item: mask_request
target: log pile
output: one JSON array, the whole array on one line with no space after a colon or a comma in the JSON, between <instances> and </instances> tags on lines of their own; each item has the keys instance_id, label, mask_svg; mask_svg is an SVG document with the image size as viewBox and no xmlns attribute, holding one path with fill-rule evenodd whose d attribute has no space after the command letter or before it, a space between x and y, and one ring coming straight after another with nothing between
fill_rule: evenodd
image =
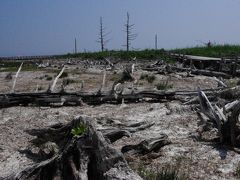
<instances>
[{"instance_id":1,"label":"log pile","mask_svg":"<svg viewBox=\"0 0 240 180\"><path fill-rule=\"evenodd\" d=\"M59 124L43 129L35 129L26 131L31 135L38 137L32 141L35 146L42 147L44 145L45 149L40 149L38 153L34 153L28 150L28 154L38 156L40 160L41 158L45 159L29 167L22 171L7 177L6 180L15 179L21 180L32 179L60 179L64 180L73 179L78 180L80 179L85 180L90 179L88 180L100 179L98 180L123 179L140 180L140 177L130 169L121 152L117 151L108 144L101 133L97 131L91 123L91 119L79 117L67 124ZM81 134L75 135L71 134L72 130L80 126L80 124L83 128ZM46 143L48 145L46 151Z\"/></svg>"}]
</instances>

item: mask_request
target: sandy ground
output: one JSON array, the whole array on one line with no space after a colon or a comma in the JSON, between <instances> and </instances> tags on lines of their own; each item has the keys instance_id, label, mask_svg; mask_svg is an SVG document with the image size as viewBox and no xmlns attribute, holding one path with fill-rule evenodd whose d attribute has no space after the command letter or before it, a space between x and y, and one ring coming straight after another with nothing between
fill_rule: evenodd
<instances>
[{"instance_id":1,"label":"sandy ground","mask_svg":"<svg viewBox=\"0 0 240 180\"><path fill-rule=\"evenodd\" d=\"M125 156L131 167L135 169L142 164L149 168L154 169L178 163L182 172L188 174L188 179L235 179L234 174L240 160L240 155L230 150L226 147L220 146L214 143L198 140L196 133L199 120L195 111L191 106L185 106L177 101L173 101L166 103L144 103L117 105L105 104L98 106L67 107L53 108L46 107L42 108L36 107L15 107L0 109L0 177L5 177L14 172L22 170L34 162L19 151L31 145L29 141L33 138L27 134L24 130L34 128L40 128L61 122L69 122L77 115L91 116L98 129L110 126L114 126L105 119L112 119L121 123L154 122L154 125L147 129L131 134L131 137L124 137L112 144L118 149L127 144L136 144L142 140L157 136L162 133L166 133L172 143L163 147L157 154L141 155L132 155L126 154ZM155 84L169 79L169 83L173 85L173 90L191 90L195 89L199 86L202 88L213 88L217 85L213 78L201 76L189 77L184 77L184 73L170 76L156 75L156 80L151 84L143 79L138 87L153 88ZM79 82L84 80L84 91L96 90L100 87L103 72L90 69L87 71L78 73L69 71L69 77L77 81L66 87L67 91L76 91L80 87ZM36 71L34 72L22 72L17 82L16 89L17 92L25 92L34 91L36 84L41 85L45 91L51 82L44 79L39 78L45 75L54 76L54 73L47 71ZM5 93L10 91L12 83L10 80L5 80L6 72L0 74L0 92ZM107 79L107 85L109 89L116 76L113 72L108 72ZM138 78L143 73L147 73L139 70L135 74ZM60 88L60 84L62 80L60 80L57 88ZM171 108L171 113L168 112Z\"/></svg>"}]
</instances>

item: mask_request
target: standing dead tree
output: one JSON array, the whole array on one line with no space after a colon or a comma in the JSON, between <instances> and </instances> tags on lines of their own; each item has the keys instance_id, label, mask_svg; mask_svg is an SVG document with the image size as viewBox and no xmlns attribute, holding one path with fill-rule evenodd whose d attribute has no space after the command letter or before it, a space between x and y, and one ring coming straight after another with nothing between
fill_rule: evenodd
<instances>
[{"instance_id":1,"label":"standing dead tree","mask_svg":"<svg viewBox=\"0 0 240 180\"><path fill-rule=\"evenodd\" d=\"M155 50L159 49L158 48L157 46L158 44L158 38L156 33L155 38Z\"/></svg>"},{"instance_id":2,"label":"standing dead tree","mask_svg":"<svg viewBox=\"0 0 240 180\"><path fill-rule=\"evenodd\" d=\"M106 33L105 30L105 28L103 26L103 21L101 16L100 19L100 28L99 37L97 41L99 44L100 42L101 48L102 53L105 49L105 46L110 39L107 39L106 41L106 36L110 33Z\"/></svg>"},{"instance_id":3,"label":"standing dead tree","mask_svg":"<svg viewBox=\"0 0 240 180\"><path fill-rule=\"evenodd\" d=\"M125 28L126 36L127 39L126 40L126 45L123 46L126 46L127 53L129 50L129 48L131 44L131 41L135 40L137 36L138 35L132 32L134 25L135 24L130 24L130 19L129 21L130 17L128 12L127 15L127 23L124 25L126 29Z\"/></svg>"}]
</instances>

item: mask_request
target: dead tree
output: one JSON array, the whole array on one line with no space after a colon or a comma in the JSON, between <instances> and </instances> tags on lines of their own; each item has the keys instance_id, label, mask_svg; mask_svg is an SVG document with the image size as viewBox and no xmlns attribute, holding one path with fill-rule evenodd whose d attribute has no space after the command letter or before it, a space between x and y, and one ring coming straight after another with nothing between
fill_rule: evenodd
<instances>
[{"instance_id":1,"label":"dead tree","mask_svg":"<svg viewBox=\"0 0 240 180\"><path fill-rule=\"evenodd\" d=\"M207 129L206 127L209 123L209 122L213 124L218 130L218 132L219 138L221 143L229 143L234 147L239 147L240 139L239 140L240 134L240 130L238 124L238 119L240 112L240 103L239 101L235 101L232 103L226 105L222 108L220 108L216 105L213 106L208 99L204 92L199 90L199 98L201 109L201 113L203 113L208 119L202 117L201 119L204 120L203 126L206 126L202 129Z\"/></svg>"},{"instance_id":2,"label":"dead tree","mask_svg":"<svg viewBox=\"0 0 240 180\"><path fill-rule=\"evenodd\" d=\"M100 19L100 28L99 37L97 41L99 44L100 42L101 48L102 53L105 49L105 45L107 44L108 41L109 43L109 39L106 40L106 36L110 33L106 33L105 30L105 28L103 26L103 21L101 16Z\"/></svg>"},{"instance_id":3,"label":"dead tree","mask_svg":"<svg viewBox=\"0 0 240 180\"><path fill-rule=\"evenodd\" d=\"M93 105L97 105L105 103L117 104L121 103L121 100L124 99L126 103L134 103L144 101L155 101L157 102L168 99L175 99L175 92L171 91L155 91L157 90L149 91L140 91L128 92L123 94L122 90L124 87L121 88L121 83L117 83L117 84L112 87L115 88L117 95L117 99L112 90L108 91L101 91L89 93L90 92L86 92L70 93L64 92L54 93L50 92L28 93L0 94L0 108L12 107L21 105L26 106L30 105L30 106L34 105L41 106L77 106L82 105L82 102ZM120 84L116 87L114 87L118 84Z\"/></svg>"},{"instance_id":4,"label":"dead tree","mask_svg":"<svg viewBox=\"0 0 240 180\"><path fill-rule=\"evenodd\" d=\"M131 41L135 40L137 36L138 35L132 32L133 30L134 24L130 24L130 19L129 21L130 17L128 12L127 15L127 23L124 25L126 29L125 28L126 36L127 39L126 40L126 45L123 46L126 46L127 53L129 50L129 48L131 44Z\"/></svg>"},{"instance_id":5,"label":"dead tree","mask_svg":"<svg viewBox=\"0 0 240 180\"><path fill-rule=\"evenodd\" d=\"M155 36L155 50L159 49L158 48L157 45L158 47L158 42L157 33Z\"/></svg>"}]
</instances>

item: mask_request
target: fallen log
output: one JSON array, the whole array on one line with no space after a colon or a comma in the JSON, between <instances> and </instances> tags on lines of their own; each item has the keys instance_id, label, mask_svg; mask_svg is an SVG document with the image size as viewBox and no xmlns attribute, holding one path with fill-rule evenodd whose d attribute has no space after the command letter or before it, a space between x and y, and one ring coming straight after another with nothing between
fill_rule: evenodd
<instances>
[{"instance_id":1,"label":"fallen log","mask_svg":"<svg viewBox=\"0 0 240 180\"><path fill-rule=\"evenodd\" d=\"M207 70L203 70L193 69L195 70L191 70L191 74L198 75L203 75L213 77L213 76L225 78L231 78L231 75L221 72Z\"/></svg>"},{"instance_id":2,"label":"fallen log","mask_svg":"<svg viewBox=\"0 0 240 180\"><path fill-rule=\"evenodd\" d=\"M228 74L223 72L214 71L198 69L184 68L182 68L174 66L167 66L165 67L157 67L149 68L145 68L142 70L151 71L156 71L158 75L159 74L162 74L178 72L191 72L191 74L198 75L203 75L212 77L216 76L214 77L230 78L232 76Z\"/></svg>"},{"instance_id":3,"label":"fallen log","mask_svg":"<svg viewBox=\"0 0 240 180\"><path fill-rule=\"evenodd\" d=\"M131 170L127 163L120 152L110 146L105 140L102 134L95 129L91 123L91 119L79 117L65 125L60 124L45 129L33 130L28 130L29 134L37 136L34 142L39 145L45 142L54 142L59 148L59 152L48 159L33 165L20 172L14 174L4 179L8 180L13 179L19 180L34 179L48 179L53 180L57 179L66 180L70 179L77 180L81 179L84 180L92 180L97 179L102 180L119 179L125 179L140 180L141 178ZM70 134L74 129L79 127L81 124L84 128L82 132L76 135ZM61 137L62 141L55 140Z\"/></svg>"},{"instance_id":4,"label":"fallen log","mask_svg":"<svg viewBox=\"0 0 240 180\"><path fill-rule=\"evenodd\" d=\"M165 91L140 91L138 92L133 92L126 94L118 94L117 98L114 94L110 93L112 92L90 93L81 92L79 93L65 93L67 92L55 93L44 92L42 93L24 93L0 94L0 108L4 108L9 107L22 105L25 106L29 105L42 106L78 106L82 104L82 102L92 105L97 105L105 103L121 104L123 98L125 103L137 102L144 101L158 101L166 99L174 99L175 92Z\"/></svg>"}]
</instances>

